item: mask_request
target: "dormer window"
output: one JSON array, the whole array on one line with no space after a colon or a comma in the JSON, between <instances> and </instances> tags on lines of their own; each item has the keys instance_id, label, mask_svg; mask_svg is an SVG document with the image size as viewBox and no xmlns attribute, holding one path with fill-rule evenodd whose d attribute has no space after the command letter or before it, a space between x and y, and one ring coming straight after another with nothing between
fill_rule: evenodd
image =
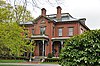
<instances>
[{"instance_id":1,"label":"dormer window","mask_svg":"<svg viewBox=\"0 0 100 66\"><path fill-rule=\"evenodd\" d=\"M69 20L70 17L68 16L64 16L63 18L62 16L62 21L66 21Z\"/></svg>"}]
</instances>

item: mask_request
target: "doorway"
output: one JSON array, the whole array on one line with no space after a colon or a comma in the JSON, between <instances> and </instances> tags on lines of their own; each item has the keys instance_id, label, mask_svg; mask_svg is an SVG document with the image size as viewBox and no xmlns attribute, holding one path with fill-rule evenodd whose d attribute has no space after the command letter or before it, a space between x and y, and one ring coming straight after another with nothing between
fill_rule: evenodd
<instances>
[{"instance_id":1,"label":"doorway","mask_svg":"<svg viewBox=\"0 0 100 66\"><path fill-rule=\"evenodd\" d=\"M43 43L41 41L39 44L39 56L42 56L43 50Z\"/></svg>"}]
</instances>

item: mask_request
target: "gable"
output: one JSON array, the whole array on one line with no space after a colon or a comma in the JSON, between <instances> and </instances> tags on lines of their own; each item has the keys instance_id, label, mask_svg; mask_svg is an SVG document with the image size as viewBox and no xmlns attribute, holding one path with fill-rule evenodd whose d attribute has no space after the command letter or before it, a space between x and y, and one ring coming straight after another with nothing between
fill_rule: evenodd
<instances>
[{"instance_id":1,"label":"gable","mask_svg":"<svg viewBox=\"0 0 100 66\"><path fill-rule=\"evenodd\" d=\"M54 21L44 16L40 16L36 18L33 22L34 23L38 23L40 19L43 23L43 21L48 20L48 22L52 22ZM42 19L43 20L41 20L41 19Z\"/></svg>"}]
</instances>

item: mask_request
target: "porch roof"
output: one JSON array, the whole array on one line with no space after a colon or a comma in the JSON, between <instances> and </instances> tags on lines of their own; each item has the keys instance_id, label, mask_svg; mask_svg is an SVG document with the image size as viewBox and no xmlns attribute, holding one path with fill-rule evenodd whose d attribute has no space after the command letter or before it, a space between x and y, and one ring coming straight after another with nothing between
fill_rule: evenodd
<instances>
[{"instance_id":1,"label":"porch roof","mask_svg":"<svg viewBox=\"0 0 100 66\"><path fill-rule=\"evenodd\" d=\"M69 38L71 37L56 37L52 38L52 40L64 40Z\"/></svg>"},{"instance_id":2,"label":"porch roof","mask_svg":"<svg viewBox=\"0 0 100 66\"><path fill-rule=\"evenodd\" d=\"M31 39L38 40L48 39L50 38L46 35L33 35L32 34Z\"/></svg>"}]
</instances>

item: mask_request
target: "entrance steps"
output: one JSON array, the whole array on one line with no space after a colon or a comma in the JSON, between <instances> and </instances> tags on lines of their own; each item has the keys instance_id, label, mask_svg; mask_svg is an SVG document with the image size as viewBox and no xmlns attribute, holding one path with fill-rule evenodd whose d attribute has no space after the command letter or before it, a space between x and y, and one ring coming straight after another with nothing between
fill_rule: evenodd
<instances>
[{"instance_id":1,"label":"entrance steps","mask_svg":"<svg viewBox=\"0 0 100 66\"><path fill-rule=\"evenodd\" d=\"M32 62L43 62L45 57L43 56L34 56Z\"/></svg>"}]
</instances>

